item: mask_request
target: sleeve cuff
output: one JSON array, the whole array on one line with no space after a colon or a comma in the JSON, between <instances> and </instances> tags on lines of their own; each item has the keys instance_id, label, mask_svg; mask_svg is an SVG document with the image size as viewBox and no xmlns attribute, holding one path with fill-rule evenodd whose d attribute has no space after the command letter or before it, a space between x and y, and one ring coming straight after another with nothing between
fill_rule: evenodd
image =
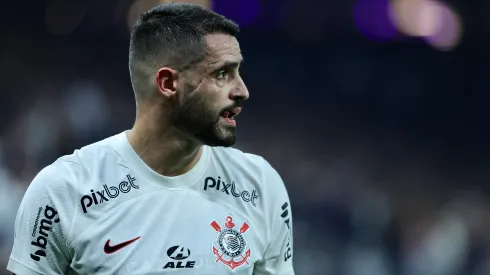
<instances>
[{"instance_id":1,"label":"sleeve cuff","mask_svg":"<svg viewBox=\"0 0 490 275\"><path fill-rule=\"evenodd\" d=\"M7 266L7 270L18 275L45 275L43 274L33 270L22 264L17 261L10 258L8 263Z\"/></svg>"}]
</instances>

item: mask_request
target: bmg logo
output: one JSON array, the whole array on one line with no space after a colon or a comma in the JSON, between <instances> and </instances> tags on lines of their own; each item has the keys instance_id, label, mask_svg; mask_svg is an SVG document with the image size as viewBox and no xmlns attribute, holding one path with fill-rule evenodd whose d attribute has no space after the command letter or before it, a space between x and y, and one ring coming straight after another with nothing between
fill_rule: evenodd
<instances>
[{"instance_id":1,"label":"bmg logo","mask_svg":"<svg viewBox=\"0 0 490 275\"><path fill-rule=\"evenodd\" d=\"M58 214L55 208L48 205L46 205L44 209L43 217L40 222L38 234L36 240L31 242L32 246L36 247L37 250L33 253L30 254L31 259L35 260L35 261L39 262L41 258L39 257L46 257L46 251L50 230L51 232L54 223L59 223L60 221ZM40 207L38 213L37 221L39 218L39 214L43 211L42 207ZM37 225L36 223L34 230L35 231ZM34 238L36 235L33 231Z\"/></svg>"},{"instance_id":2,"label":"bmg logo","mask_svg":"<svg viewBox=\"0 0 490 275\"><path fill-rule=\"evenodd\" d=\"M132 188L139 189L139 186L135 184L136 178L135 178L128 174L126 175L127 181L123 181L118 184L120 185L112 186L108 187L105 183L102 190L98 191L90 190L92 194L88 195L84 195L80 200L81 207L84 213L87 213L87 208L91 207L93 204L97 205L104 202L114 198L118 197L120 193L126 193L130 192Z\"/></svg>"}]
</instances>

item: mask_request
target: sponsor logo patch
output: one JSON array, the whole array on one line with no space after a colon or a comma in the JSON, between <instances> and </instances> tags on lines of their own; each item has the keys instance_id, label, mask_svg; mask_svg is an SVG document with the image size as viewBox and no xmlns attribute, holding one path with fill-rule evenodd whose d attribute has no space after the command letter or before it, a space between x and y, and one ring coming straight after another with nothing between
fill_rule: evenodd
<instances>
[{"instance_id":1,"label":"sponsor logo patch","mask_svg":"<svg viewBox=\"0 0 490 275\"><path fill-rule=\"evenodd\" d=\"M128 174L126 177L127 180L122 181L117 185L108 187L107 185L103 184L103 189L98 191L90 190L91 194L88 194L81 197L80 202L83 213L87 213L89 207L103 203L108 201L117 197L121 194L130 192L133 189L139 189L139 186L135 184L136 178Z\"/></svg>"},{"instance_id":2,"label":"sponsor logo patch","mask_svg":"<svg viewBox=\"0 0 490 275\"><path fill-rule=\"evenodd\" d=\"M48 205L39 208L36 220L34 224L32 235L34 239L31 243L32 249L37 250L30 254L31 259L38 262L43 258L47 257L46 250L48 245L49 235L54 225L60 222L59 216L57 211L54 207ZM42 217L40 216L42 212Z\"/></svg>"}]
</instances>

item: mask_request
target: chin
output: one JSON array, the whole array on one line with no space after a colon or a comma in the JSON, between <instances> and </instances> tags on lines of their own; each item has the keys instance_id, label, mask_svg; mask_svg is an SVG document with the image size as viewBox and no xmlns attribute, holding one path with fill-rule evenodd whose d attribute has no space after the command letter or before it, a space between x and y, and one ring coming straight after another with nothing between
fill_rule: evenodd
<instances>
[{"instance_id":1,"label":"chin","mask_svg":"<svg viewBox=\"0 0 490 275\"><path fill-rule=\"evenodd\" d=\"M221 141L220 145L216 145L218 146L225 147L230 147L234 145L235 145L236 141L236 137L234 136L231 138L225 139L221 140Z\"/></svg>"},{"instance_id":2,"label":"chin","mask_svg":"<svg viewBox=\"0 0 490 275\"><path fill-rule=\"evenodd\" d=\"M233 129L217 129L211 133L210 133L206 135L202 135L198 138L203 144L214 147L229 147L233 146L236 142L236 137L235 130Z\"/></svg>"},{"instance_id":3,"label":"chin","mask_svg":"<svg viewBox=\"0 0 490 275\"><path fill-rule=\"evenodd\" d=\"M218 138L212 139L202 140L203 144L214 147L229 147L233 146L236 142L236 137L234 136L230 137L224 138Z\"/></svg>"}]
</instances>

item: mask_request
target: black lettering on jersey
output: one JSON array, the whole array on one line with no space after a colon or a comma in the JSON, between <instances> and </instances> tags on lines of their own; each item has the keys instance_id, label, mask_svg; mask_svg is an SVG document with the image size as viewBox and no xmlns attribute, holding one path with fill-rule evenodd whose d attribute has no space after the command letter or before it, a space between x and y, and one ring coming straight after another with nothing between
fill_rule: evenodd
<instances>
[{"instance_id":1,"label":"black lettering on jersey","mask_svg":"<svg viewBox=\"0 0 490 275\"><path fill-rule=\"evenodd\" d=\"M135 184L136 178L135 178L128 174L126 175L127 181L123 181L119 183L119 185L109 187L105 184L103 185L103 189L99 191L90 190L91 194L89 195L85 195L81 197L80 202L83 212L87 214L87 209L93 205L93 204L97 205L104 202L114 198L118 197L120 193L128 193L132 188L139 189L139 186Z\"/></svg>"},{"instance_id":2,"label":"black lettering on jersey","mask_svg":"<svg viewBox=\"0 0 490 275\"><path fill-rule=\"evenodd\" d=\"M39 229L37 236L35 240L30 243L36 250L35 252L30 254L31 258L32 259L39 262L41 258L39 257L46 257L46 251L48 242L49 234L52 229L54 223L59 223L60 221L58 214L55 208L48 205L46 205L44 209L44 217L40 220ZM42 206L38 212L42 211ZM36 235L32 236L35 238Z\"/></svg>"},{"instance_id":3,"label":"black lettering on jersey","mask_svg":"<svg viewBox=\"0 0 490 275\"><path fill-rule=\"evenodd\" d=\"M171 261L167 262L163 268L164 269L176 269L189 268L193 268L195 264L195 261L183 261L190 257L191 254L190 249L186 248L182 246L171 246L167 251L167 255L170 259L177 260L175 261Z\"/></svg>"},{"instance_id":4,"label":"black lettering on jersey","mask_svg":"<svg viewBox=\"0 0 490 275\"><path fill-rule=\"evenodd\" d=\"M288 208L289 204L290 203L286 202L280 207L282 211L281 216L288 229L288 239L286 245L286 250L284 254L284 261L287 261L292 258L292 251L291 247L292 233L289 214Z\"/></svg>"},{"instance_id":5,"label":"black lettering on jersey","mask_svg":"<svg viewBox=\"0 0 490 275\"><path fill-rule=\"evenodd\" d=\"M238 198L241 198L243 201L251 203L256 208L256 200L259 199L257 190L252 190L252 192L246 191L240 191L234 181L231 183L227 183L220 178L219 176L217 180L212 177L207 177L204 181L204 185L203 190L208 190L214 189L222 192L227 195L231 195Z\"/></svg>"},{"instance_id":6,"label":"black lettering on jersey","mask_svg":"<svg viewBox=\"0 0 490 275\"><path fill-rule=\"evenodd\" d=\"M230 184L223 184L223 189L222 187L221 192L225 192L228 196L229 195L228 188L232 185Z\"/></svg>"},{"instance_id":7,"label":"black lettering on jersey","mask_svg":"<svg viewBox=\"0 0 490 275\"><path fill-rule=\"evenodd\" d=\"M36 236L36 229L37 231L40 216L43 209L43 207L39 207L35 222L33 228L31 236L34 237Z\"/></svg>"},{"instance_id":8,"label":"black lettering on jersey","mask_svg":"<svg viewBox=\"0 0 490 275\"><path fill-rule=\"evenodd\" d=\"M195 261L186 261L188 262L180 261L177 261L173 262L169 262L162 268L164 269L168 269L168 268L172 269L187 268L193 268L195 264Z\"/></svg>"}]
</instances>

